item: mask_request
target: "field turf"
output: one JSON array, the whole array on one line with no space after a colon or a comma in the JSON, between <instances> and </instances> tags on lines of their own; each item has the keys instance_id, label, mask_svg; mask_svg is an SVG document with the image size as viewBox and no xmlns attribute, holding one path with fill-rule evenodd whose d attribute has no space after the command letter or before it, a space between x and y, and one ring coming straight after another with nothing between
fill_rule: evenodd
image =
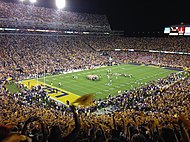
<instances>
[{"instance_id":1,"label":"field turf","mask_svg":"<svg viewBox=\"0 0 190 142\"><path fill-rule=\"evenodd\" d=\"M124 92L122 91L133 89L140 86L150 83L150 81L157 80L165 77L172 73L176 72L178 72L174 70L170 70L153 66L134 65L130 64L123 64L125 65L113 66L103 67L95 69L90 70L86 70L78 72L63 74L48 76L46 76L45 80L45 84L53 86L72 93L78 96L81 96L85 94L94 94L94 99L98 99L100 98L104 99L109 95L115 96L114 95L118 94L118 91ZM89 80L85 77L88 75L92 75L93 74L100 76L100 80L95 81ZM111 70L111 73L109 78L108 80L107 74L107 70ZM112 74L125 74L128 76L120 76L111 75ZM44 78L37 79L41 82L44 82ZM130 78L128 75L130 74L134 76ZM110 83L110 79L112 80Z\"/></svg>"}]
</instances>

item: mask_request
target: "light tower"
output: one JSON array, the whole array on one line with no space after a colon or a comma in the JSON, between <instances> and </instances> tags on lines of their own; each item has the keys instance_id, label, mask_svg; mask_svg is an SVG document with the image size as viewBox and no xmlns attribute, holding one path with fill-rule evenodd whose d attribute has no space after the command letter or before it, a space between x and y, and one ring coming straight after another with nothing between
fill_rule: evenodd
<instances>
[{"instance_id":1,"label":"light tower","mask_svg":"<svg viewBox=\"0 0 190 142\"><path fill-rule=\"evenodd\" d=\"M36 1L38 0L30 0L30 1L33 5L34 7L34 3L38 2Z\"/></svg>"},{"instance_id":2,"label":"light tower","mask_svg":"<svg viewBox=\"0 0 190 142\"><path fill-rule=\"evenodd\" d=\"M66 3L65 4L65 0L56 0L56 5L58 9L63 9L64 8Z\"/></svg>"},{"instance_id":3,"label":"light tower","mask_svg":"<svg viewBox=\"0 0 190 142\"><path fill-rule=\"evenodd\" d=\"M19 0L23 5L23 2L26 0Z\"/></svg>"}]
</instances>

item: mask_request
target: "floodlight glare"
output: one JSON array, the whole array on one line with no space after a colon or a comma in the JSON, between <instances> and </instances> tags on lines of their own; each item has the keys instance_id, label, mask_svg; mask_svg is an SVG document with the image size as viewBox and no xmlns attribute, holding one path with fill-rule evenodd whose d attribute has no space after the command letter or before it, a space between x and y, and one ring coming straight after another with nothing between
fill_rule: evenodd
<instances>
[{"instance_id":1,"label":"floodlight glare","mask_svg":"<svg viewBox=\"0 0 190 142\"><path fill-rule=\"evenodd\" d=\"M36 0L30 0L31 3L36 3Z\"/></svg>"},{"instance_id":2,"label":"floodlight glare","mask_svg":"<svg viewBox=\"0 0 190 142\"><path fill-rule=\"evenodd\" d=\"M56 0L56 5L58 9L63 9L65 6L65 0Z\"/></svg>"},{"instance_id":3,"label":"floodlight glare","mask_svg":"<svg viewBox=\"0 0 190 142\"><path fill-rule=\"evenodd\" d=\"M19 0L22 2L24 2L24 0Z\"/></svg>"}]
</instances>

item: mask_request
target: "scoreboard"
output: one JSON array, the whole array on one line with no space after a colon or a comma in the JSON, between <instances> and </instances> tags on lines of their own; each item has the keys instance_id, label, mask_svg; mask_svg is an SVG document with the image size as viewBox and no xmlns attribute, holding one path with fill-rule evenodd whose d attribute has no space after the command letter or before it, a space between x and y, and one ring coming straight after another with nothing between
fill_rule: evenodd
<instances>
[{"instance_id":1,"label":"scoreboard","mask_svg":"<svg viewBox=\"0 0 190 142\"><path fill-rule=\"evenodd\" d=\"M164 34L175 35L173 36L177 35L175 36L182 35L189 35L190 37L190 26L185 26L181 25L179 26L175 26L165 27L164 30Z\"/></svg>"}]
</instances>

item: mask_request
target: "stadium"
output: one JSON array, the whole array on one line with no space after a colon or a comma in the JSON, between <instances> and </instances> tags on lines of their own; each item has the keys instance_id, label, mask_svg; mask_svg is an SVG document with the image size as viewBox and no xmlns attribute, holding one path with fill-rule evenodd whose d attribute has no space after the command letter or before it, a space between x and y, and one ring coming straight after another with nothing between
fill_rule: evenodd
<instances>
[{"instance_id":1,"label":"stadium","mask_svg":"<svg viewBox=\"0 0 190 142\"><path fill-rule=\"evenodd\" d=\"M54 9L34 5L35 1L30 1L34 4L27 4L23 1L15 3L0 0L0 102L0 142L93 142L190 142L190 37L190 25L186 24L178 24L165 27L163 31L164 36L125 36L122 30L112 30L109 20L105 14L97 14L77 12L61 10L62 6L57 0L57 4L60 9Z\"/></svg>"}]
</instances>

